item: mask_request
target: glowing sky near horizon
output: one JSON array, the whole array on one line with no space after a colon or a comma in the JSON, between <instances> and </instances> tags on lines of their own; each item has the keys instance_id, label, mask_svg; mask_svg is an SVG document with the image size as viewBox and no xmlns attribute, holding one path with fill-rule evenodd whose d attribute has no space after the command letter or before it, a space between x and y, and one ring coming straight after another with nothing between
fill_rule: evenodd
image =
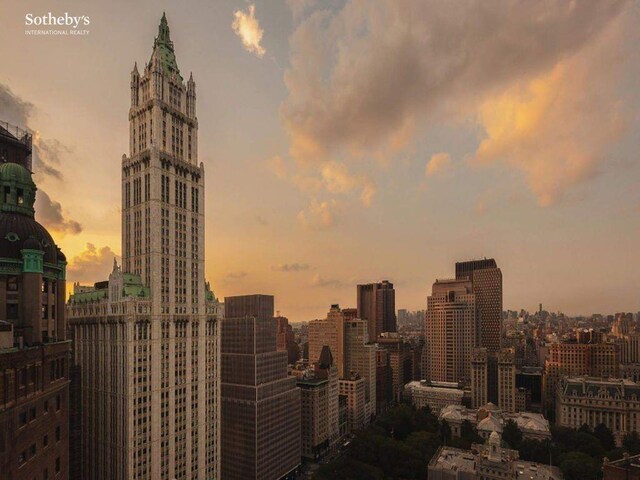
<instances>
[{"instance_id":1,"label":"glowing sky near horizon","mask_svg":"<svg viewBox=\"0 0 640 480\"><path fill-rule=\"evenodd\" d=\"M299 1L30 1L0 3L0 118L37 130L36 180L39 188L36 218L50 229L70 260L68 280L89 283L105 278L120 250L120 160L128 150L129 71L149 60L162 10L166 10L179 66L185 78L192 71L197 84L200 158L206 169L206 274L218 296L252 293L275 294L276 308L295 322L323 317L331 304L355 306L356 284L387 279L395 283L397 308L424 309L434 279L453 276L455 261L493 256L504 273L504 308L535 310L540 302L549 310L575 314L640 311L640 108L639 1L580 2L371 0ZM90 16L89 35L79 37L25 36L24 15L49 13Z\"/></svg>"}]
</instances>

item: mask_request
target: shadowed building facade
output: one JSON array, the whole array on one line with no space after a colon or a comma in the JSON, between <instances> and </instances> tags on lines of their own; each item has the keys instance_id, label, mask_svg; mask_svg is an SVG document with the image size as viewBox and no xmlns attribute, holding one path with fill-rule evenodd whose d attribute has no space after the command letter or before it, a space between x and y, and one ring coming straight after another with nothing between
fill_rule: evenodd
<instances>
[{"instance_id":1,"label":"shadowed building facade","mask_svg":"<svg viewBox=\"0 0 640 480\"><path fill-rule=\"evenodd\" d=\"M357 314L359 318L368 322L368 328L370 340L374 343L382 332L393 332L397 331L397 325L395 309L395 289L391 282L385 280L378 283L365 284L357 286Z\"/></svg>"},{"instance_id":2,"label":"shadowed building facade","mask_svg":"<svg viewBox=\"0 0 640 480\"><path fill-rule=\"evenodd\" d=\"M163 14L150 58L140 73L136 64L130 76L129 155L122 156L122 267L115 264L109 279L88 287L76 286L67 306L74 344L75 377L80 384L81 416L82 478L86 480L107 478L146 479L219 479L219 327L220 306L204 278L205 239L204 165L198 162L196 102L196 86L192 76L185 82L178 67L167 21Z\"/></svg>"},{"instance_id":3,"label":"shadowed building facade","mask_svg":"<svg viewBox=\"0 0 640 480\"><path fill-rule=\"evenodd\" d=\"M494 403L498 403L498 368L497 355L501 347L503 297L502 292L502 273L494 259L485 259L460 262L455 263L456 279L461 280L468 279L472 284L472 291L475 296L478 318L476 326L476 347L487 348L488 400Z\"/></svg>"},{"instance_id":4,"label":"shadowed building facade","mask_svg":"<svg viewBox=\"0 0 640 480\"><path fill-rule=\"evenodd\" d=\"M221 331L222 373L221 427L223 440L221 456L222 460L221 477L226 480L245 479L276 480L294 472L300 464L301 454L301 421L300 390L296 385L296 378L288 375L287 352L277 350L276 329L272 296L265 295L225 297L225 310L240 316L223 318Z\"/></svg>"},{"instance_id":5,"label":"shadowed building facade","mask_svg":"<svg viewBox=\"0 0 640 480\"><path fill-rule=\"evenodd\" d=\"M69 373L68 362L70 343L67 339L65 311L66 259L46 229L35 220L34 204L37 190L31 173L31 134L17 127L0 122L0 480L43 478L69 479Z\"/></svg>"}]
</instances>

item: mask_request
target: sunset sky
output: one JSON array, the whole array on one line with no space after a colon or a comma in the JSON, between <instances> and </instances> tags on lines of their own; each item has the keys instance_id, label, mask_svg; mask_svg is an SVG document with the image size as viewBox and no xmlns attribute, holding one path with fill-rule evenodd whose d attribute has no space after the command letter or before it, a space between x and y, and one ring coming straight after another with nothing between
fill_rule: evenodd
<instances>
[{"instance_id":1,"label":"sunset sky","mask_svg":"<svg viewBox=\"0 0 640 480\"><path fill-rule=\"evenodd\" d=\"M276 308L295 322L323 317L332 303L355 307L356 284L387 279L395 283L397 308L424 309L434 279L453 276L455 261L494 256L504 275L504 309L537 309L537 304L572 315L640 310L640 29L640 1L427 1L423 0L261 1L10 1L0 2L0 119L35 130L35 177L39 188L36 218L50 229L69 260L68 280L89 283L106 278L115 256L120 254L120 161L128 149L129 74L136 60L140 67L149 60L162 11L166 12L182 75L192 72L197 85L200 159L206 167L206 271L217 296L266 292L276 296ZM25 14L43 14L89 16L88 36L25 36Z\"/></svg>"}]
</instances>

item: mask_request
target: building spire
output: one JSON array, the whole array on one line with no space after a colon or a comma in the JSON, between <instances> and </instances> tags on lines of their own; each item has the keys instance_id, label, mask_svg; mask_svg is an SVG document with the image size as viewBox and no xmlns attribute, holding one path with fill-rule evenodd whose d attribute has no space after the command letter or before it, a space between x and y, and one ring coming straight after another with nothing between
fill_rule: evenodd
<instances>
[{"instance_id":1,"label":"building spire","mask_svg":"<svg viewBox=\"0 0 640 480\"><path fill-rule=\"evenodd\" d=\"M159 43L168 46L173 50L173 45L170 39L170 31L167 20L165 12L164 11L160 23L158 33L156 40L156 45Z\"/></svg>"},{"instance_id":2,"label":"building spire","mask_svg":"<svg viewBox=\"0 0 640 480\"><path fill-rule=\"evenodd\" d=\"M173 73L180 74L175 57L174 46L170 36L170 30L165 13L164 12L159 25L157 38L155 38L152 59L155 54L156 58L165 73Z\"/></svg>"}]
</instances>

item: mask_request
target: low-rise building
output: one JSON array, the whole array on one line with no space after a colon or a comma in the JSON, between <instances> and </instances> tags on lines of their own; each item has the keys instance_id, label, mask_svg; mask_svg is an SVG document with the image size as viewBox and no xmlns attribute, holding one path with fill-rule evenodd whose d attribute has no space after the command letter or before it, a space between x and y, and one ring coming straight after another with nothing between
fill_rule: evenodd
<instances>
[{"instance_id":1,"label":"low-rise building","mask_svg":"<svg viewBox=\"0 0 640 480\"><path fill-rule=\"evenodd\" d=\"M562 474L559 468L543 464L521 460L518 451L501 447L501 437L497 432L493 432L486 444L473 444L470 450L466 450L444 446L440 447L428 465L428 479L433 480L562 480Z\"/></svg>"},{"instance_id":2,"label":"low-rise building","mask_svg":"<svg viewBox=\"0 0 640 480\"><path fill-rule=\"evenodd\" d=\"M411 404L418 409L429 406L434 414L439 414L441 410L449 405L461 405L465 393L458 383L447 382L413 381L406 384L404 390L405 397L410 400Z\"/></svg>"},{"instance_id":3,"label":"low-rise building","mask_svg":"<svg viewBox=\"0 0 640 480\"><path fill-rule=\"evenodd\" d=\"M623 458L615 461L610 461L605 457L603 464L603 480L640 480L640 455L630 456L625 453Z\"/></svg>"},{"instance_id":4,"label":"low-rise building","mask_svg":"<svg viewBox=\"0 0 640 480\"><path fill-rule=\"evenodd\" d=\"M504 412L491 402L478 409L469 409L461 405L449 405L442 410L439 416L440 420L446 420L449 425L454 436L459 436L461 432L461 425L467 419L477 430L479 435L486 439L494 432L501 434L504 426L509 420L513 420L518 426L525 438L541 440L551 438L549 423L542 414L530 412L520 412L514 413Z\"/></svg>"},{"instance_id":5,"label":"low-rise building","mask_svg":"<svg viewBox=\"0 0 640 480\"><path fill-rule=\"evenodd\" d=\"M626 379L606 379L591 377L567 377L560 381L557 392L556 419L558 425L577 428L585 424L593 428L602 423L606 425L614 434L619 443L624 435L633 431L640 431L640 384Z\"/></svg>"}]
</instances>

